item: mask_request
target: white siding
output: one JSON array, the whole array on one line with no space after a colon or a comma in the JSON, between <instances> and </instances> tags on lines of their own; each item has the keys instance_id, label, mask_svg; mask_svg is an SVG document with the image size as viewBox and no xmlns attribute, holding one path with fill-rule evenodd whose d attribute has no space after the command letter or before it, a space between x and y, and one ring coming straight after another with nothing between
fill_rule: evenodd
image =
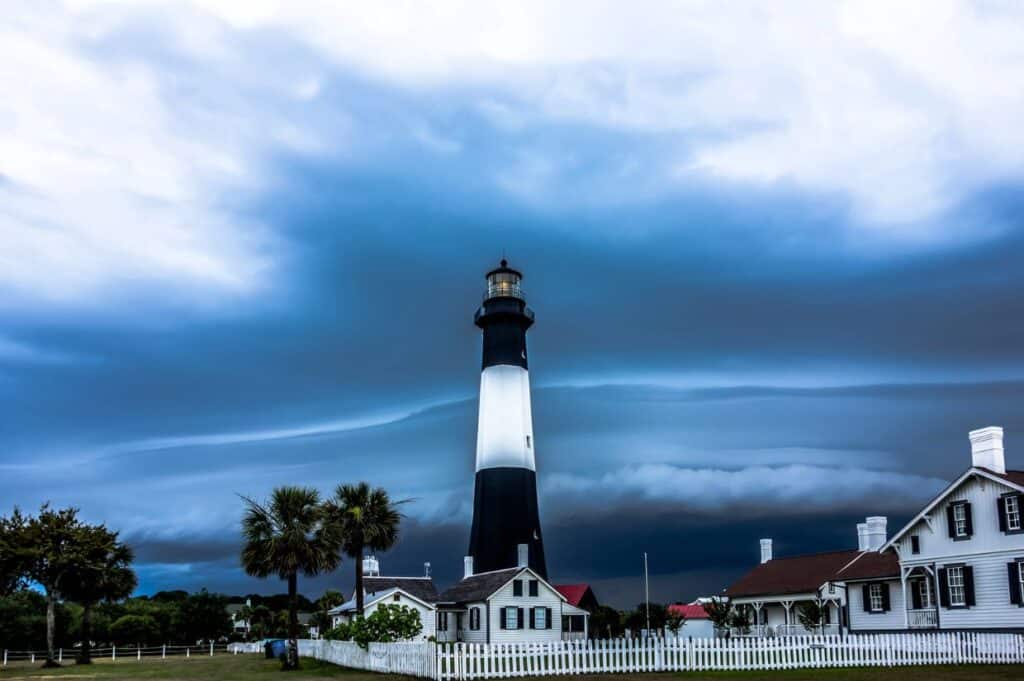
<instances>
[{"instance_id":1,"label":"white siding","mask_svg":"<svg viewBox=\"0 0 1024 681\"><path fill-rule=\"evenodd\" d=\"M710 619L693 619L688 621L678 630L678 638L684 639L689 638L714 638L714 626ZM664 635L667 639L674 635L670 630L666 629Z\"/></svg>"},{"instance_id":2,"label":"white siding","mask_svg":"<svg viewBox=\"0 0 1024 681\"><path fill-rule=\"evenodd\" d=\"M906 564L930 563L936 560L959 558L968 555L996 551L1011 551L1024 552L1024 534L1005 534L1000 531L997 508L997 499L1004 493L1011 491L1008 486L982 478L975 477L965 481L930 512L931 530L922 519L898 541L901 560ZM973 534L969 539L956 541L948 536L946 508L955 501L969 501L972 506ZM914 556L911 551L911 536L916 534L919 538L921 553Z\"/></svg>"},{"instance_id":3,"label":"white siding","mask_svg":"<svg viewBox=\"0 0 1024 681\"><path fill-rule=\"evenodd\" d=\"M1024 609L1010 603L1007 563L1015 557L1024 558L1024 550L1013 556L1000 554L970 557L963 562L973 567L976 606L964 609L939 608L940 627L944 629L957 628L1011 628L1024 629Z\"/></svg>"},{"instance_id":4,"label":"white siding","mask_svg":"<svg viewBox=\"0 0 1024 681\"><path fill-rule=\"evenodd\" d=\"M428 607L411 598L406 593L400 593L390 594L380 600L368 603L364 607L364 616L369 617L381 604L400 605L412 608L419 612L422 628L420 636L413 640L427 640L430 636L435 636L436 628L435 610L432 606ZM332 620L332 626L337 626L342 623L348 622L350 618L348 615L333 615Z\"/></svg>"},{"instance_id":5,"label":"white siding","mask_svg":"<svg viewBox=\"0 0 1024 681\"><path fill-rule=\"evenodd\" d=\"M882 583L889 585L890 610L882 613L874 612L865 612L863 600L863 582L847 583L849 606L849 628L851 632L880 630L901 630L905 629L904 599L900 580L890 580Z\"/></svg>"},{"instance_id":6,"label":"white siding","mask_svg":"<svg viewBox=\"0 0 1024 681\"><path fill-rule=\"evenodd\" d=\"M539 585L538 596L530 597L528 583L533 578L528 573L516 578L523 580L523 596L513 596L513 583L508 583L493 594L490 599L490 643L499 643L530 641L561 641L561 608L562 600L558 593L541 581ZM502 608L507 606L523 608L526 623L523 629L513 630L501 629ZM546 607L552 609L551 628L540 630L530 628L530 610L534 607Z\"/></svg>"},{"instance_id":7,"label":"white siding","mask_svg":"<svg viewBox=\"0 0 1024 681\"><path fill-rule=\"evenodd\" d=\"M1024 609L1009 603L1007 564L1017 558L1024 558L1024 534L1004 534L999 529L997 498L1012 489L1003 484L975 476L965 481L930 512L931 528L922 519L899 540L901 562L905 568L928 565L942 568L944 564L962 563L973 567L976 606L964 609L939 608L940 629L972 629L1011 628L1024 629ZM946 508L955 501L970 501L973 533L969 539L956 541L948 536ZM912 554L910 537L915 534L919 537L920 554Z\"/></svg>"},{"instance_id":8,"label":"white siding","mask_svg":"<svg viewBox=\"0 0 1024 681\"><path fill-rule=\"evenodd\" d=\"M469 603L463 618L463 641L470 643L483 643L487 642L487 611L488 607L486 602ZM476 632L470 628L471 620L471 615L474 608L478 608L480 613L479 617L480 627Z\"/></svg>"}]
</instances>

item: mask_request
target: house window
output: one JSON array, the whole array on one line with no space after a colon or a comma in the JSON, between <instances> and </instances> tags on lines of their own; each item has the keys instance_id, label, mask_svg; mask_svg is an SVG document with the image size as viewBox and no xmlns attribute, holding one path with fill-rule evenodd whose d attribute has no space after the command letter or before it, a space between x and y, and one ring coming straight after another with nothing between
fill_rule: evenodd
<instances>
[{"instance_id":1,"label":"house window","mask_svg":"<svg viewBox=\"0 0 1024 681\"><path fill-rule=\"evenodd\" d=\"M539 594L539 584L538 580L529 580L529 596L533 597L537 597Z\"/></svg>"},{"instance_id":2,"label":"house window","mask_svg":"<svg viewBox=\"0 0 1024 681\"><path fill-rule=\"evenodd\" d=\"M869 588L870 608L871 612L882 612L884 609L884 604L882 590L882 584L876 583L872 583Z\"/></svg>"},{"instance_id":3,"label":"house window","mask_svg":"<svg viewBox=\"0 0 1024 681\"><path fill-rule=\"evenodd\" d=\"M966 606L966 595L964 583L963 567L949 567L947 570L947 580L949 592L949 602L951 607L962 607Z\"/></svg>"},{"instance_id":4,"label":"house window","mask_svg":"<svg viewBox=\"0 0 1024 681\"><path fill-rule=\"evenodd\" d=\"M968 535L967 528L967 511L966 504L955 504L953 508L954 532L956 537L965 537Z\"/></svg>"},{"instance_id":5,"label":"house window","mask_svg":"<svg viewBox=\"0 0 1024 681\"><path fill-rule=\"evenodd\" d=\"M931 581L928 579L922 579L917 582L917 586L920 604L922 609L927 609L934 608L935 604Z\"/></svg>"},{"instance_id":6,"label":"house window","mask_svg":"<svg viewBox=\"0 0 1024 681\"><path fill-rule=\"evenodd\" d=\"M514 607L507 607L504 609L505 629L509 629L511 630L518 629L518 609Z\"/></svg>"},{"instance_id":7,"label":"house window","mask_svg":"<svg viewBox=\"0 0 1024 681\"><path fill-rule=\"evenodd\" d=\"M438 629L445 631L447 631L448 627L448 612L439 612L438 615Z\"/></svg>"},{"instance_id":8,"label":"house window","mask_svg":"<svg viewBox=\"0 0 1024 681\"><path fill-rule=\"evenodd\" d=\"M513 596L520 597L523 595L523 584L522 580L514 580L513 585Z\"/></svg>"},{"instance_id":9,"label":"house window","mask_svg":"<svg viewBox=\"0 0 1024 681\"><path fill-rule=\"evenodd\" d=\"M1021 603L1024 603L1024 561L1017 561L1018 583L1018 588L1020 591Z\"/></svg>"},{"instance_id":10,"label":"house window","mask_svg":"<svg viewBox=\"0 0 1024 681\"><path fill-rule=\"evenodd\" d=\"M916 535L911 535L911 550L912 554L920 554L920 538Z\"/></svg>"},{"instance_id":11,"label":"house window","mask_svg":"<svg viewBox=\"0 0 1024 681\"><path fill-rule=\"evenodd\" d=\"M400 595L396 593L395 595L394 593L392 600L395 602L399 602L400 600Z\"/></svg>"},{"instance_id":12,"label":"house window","mask_svg":"<svg viewBox=\"0 0 1024 681\"><path fill-rule=\"evenodd\" d=\"M831 595L835 593L835 585L833 582L829 582L828 587L828 591Z\"/></svg>"},{"instance_id":13,"label":"house window","mask_svg":"<svg viewBox=\"0 0 1024 681\"><path fill-rule=\"evenodd\" d=\"M537 607L539 608L533 608L533 628L539 630L546 629L546 609Z\"/></svg>"},{"instance_id":14,"label":"house window","mask_svg":"<svg viewBox=\"0 0 1024 681\"><path fill-rule=\"evenodd\" d=\"M526 446L528 449L531 448L531 438L530 434L525 436L526 442Z\"/></svg>"},{"instance_id":15,"label":"house window","mask_svg":"<svg viewBox=\"0 0 1024 681\"><path fill-rule=\"evenodd\" d=\"M480 629L480 608L472 608L470 611L470 630L476 631Z\"/></svg>"},{"instance_id":16,"label":"house window","mask_svg":"<svg viewBox=\"0 0 1024 681\"><path fill-rule=\"evenodd\" d=\"M1006 526L1008 531L1019 531L1021 528L1021 514L1019 496L1016 495L1006 496L1004 502L1005 508Z\"/></svg>"}]
</instances>

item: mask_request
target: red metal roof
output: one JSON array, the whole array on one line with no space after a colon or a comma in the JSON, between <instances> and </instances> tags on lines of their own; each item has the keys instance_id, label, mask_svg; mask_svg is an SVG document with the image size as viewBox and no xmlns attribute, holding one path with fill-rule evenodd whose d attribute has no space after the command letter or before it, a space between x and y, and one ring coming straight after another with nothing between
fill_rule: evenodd
<instances>
[{"instance_id":1,"label":"red metal roof","mask_svg":"<svg viewBox=\"0 0 1024 681\"><path fill-rule=\"evenodd\" d=\"M572 584L570 585L555 585L555 589L564 596L571 605L578 607L581 600L589 588L589 584Z\"/></svg>"},{"instance_id":2,"label":"red metal roof","mask_svg":"<svg viewBox=\"0 0 1024 681\"><path fill-rule=\"evenodd\" d=\"M703 605L697 604L672 604L667 607L668 614L678 614L683 615L687 620L710 619Z\"/></svg>"}]
</instances>

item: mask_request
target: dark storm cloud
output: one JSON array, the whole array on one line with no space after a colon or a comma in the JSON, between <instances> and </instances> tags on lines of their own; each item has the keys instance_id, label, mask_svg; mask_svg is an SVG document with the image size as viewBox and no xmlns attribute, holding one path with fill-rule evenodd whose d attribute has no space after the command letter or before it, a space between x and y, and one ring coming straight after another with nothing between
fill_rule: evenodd
<instances>
[{"instance_id":1,"label":"dark storm cloud","mask_svg":"<svg viewBox=\"0 0 1024 681\"><path fill-rule=\"evenodd\" d=\"M1022 195L1018 183L990 188L935 220L973 226L928 243L855 225L843 201L778 186L763 190L713 184L668 185L660 172L688 148L676 137L545 119L503 129L483 114L478 102L501 96L485 88L400 91L326 66L322 97L312 104L280 110L306 126L355 130L337 154L296 156L277 151L260 160L276 180L269 189L224 198L233 213L269 224L283 245L267 293L198 311L167 305L153 290L123 290L89 310L50 316L37 309L8 312L0 336L0 396L3 402L0 509L52 500L123 529L142 563L143 589L278 590L278 585L243 578L237 563L238 493L262 496L278 483L311 484L328 494L338 481L366 479L411 502L401 544L385 557L385 570L417 574L428 559L442 584L457 579L468 536L480 339L471 322L485 272L505 253L526 275L526 289L538 320L529 340L546 544L555 577L605 585L605 597L624 606L637 598L638 555L650 552L658 598L677 599L717 591L755 559L758 536L776 536L778 554L852 546L854 522L879 510L879 496L910 480L914 494L884 499L891 526L968 463L967 430L995 422L1007 428L1009 460L1019 462L1014 433L1024 432L1021 374L1024 337ZM145 53L197 78L198 96L209 96L195 63L174 61L158 33L146 40L131 32L128 54ZM524 152L561 158L541 180L530 176ZM266 56L286 66L304 58L276 43ZM648 169L621 180L608 169L631 164ZM349 579L345 572L311 582L306 591Z\"/></svg>"}]
</instances>

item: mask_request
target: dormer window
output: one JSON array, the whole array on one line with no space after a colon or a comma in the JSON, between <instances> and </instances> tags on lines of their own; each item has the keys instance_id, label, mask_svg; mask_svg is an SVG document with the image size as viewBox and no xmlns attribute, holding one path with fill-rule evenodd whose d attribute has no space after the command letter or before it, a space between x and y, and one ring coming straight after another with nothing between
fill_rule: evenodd
<instances>
[{"instance_id":1,"label":"dormer window","mask_svg":"<svg viewBox=\"0 0 1024 681\"><path fill-rule=\"evenodd\" d=\"M911 535L911 553L915 555L920 554L920 538L916 535Z\"/></svg>"}]
</instances>

